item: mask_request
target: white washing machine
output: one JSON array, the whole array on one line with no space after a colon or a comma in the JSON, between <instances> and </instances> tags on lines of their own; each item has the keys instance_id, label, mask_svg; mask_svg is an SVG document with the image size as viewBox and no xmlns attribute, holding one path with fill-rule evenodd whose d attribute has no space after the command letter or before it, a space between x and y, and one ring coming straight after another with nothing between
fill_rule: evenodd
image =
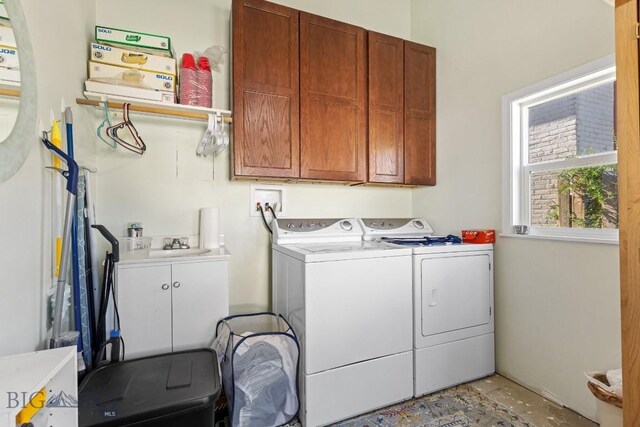
<instances>
[{"instance_id":1,"label":"white washing machine","mask_svg":"<svg viewBox=\"0 0 640 427\"><path fill-rule=\"evenodd\" d=\"M425 219L360 219L366 241L383 241L403 247L411 247L413 252L414 344L414 396L418 396L490 375L495 372L494 319L493 244L462 244L456 236L434 237L432 228Z\"/></svg>"},{"instance_id":2,"label":"white washing machine","mask_svg":"<svg viewBox=\"0 0 640 427\"><path fill-rule=\"evenodd\" d=\"M273 222L273 309L289 321L299 338L301 346L301 367L299 376L300 418L304 426L325 425L411 398L413 394L412 275L412 249L384 243L362 241L362 228L356 219L278 219Z\"/></svg>"}]
</instances>

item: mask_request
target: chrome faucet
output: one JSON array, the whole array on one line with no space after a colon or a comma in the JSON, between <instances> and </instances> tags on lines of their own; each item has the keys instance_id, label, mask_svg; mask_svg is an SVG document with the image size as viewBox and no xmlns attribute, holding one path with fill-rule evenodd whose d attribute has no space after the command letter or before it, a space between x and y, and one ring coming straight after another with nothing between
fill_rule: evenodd
<instances>
[{"instance_id":1,"label":"chrome faucet","mask_svg":"<svg viewBox=\"0 0 640 427\"><path fill-rule=\"evenodd\" d=\"M165 250L188 249L191 247L187 244L188 240L187 238L180 239L178 238L167 238L163 239L163 249Z\"/></svg>"}]
</instances>

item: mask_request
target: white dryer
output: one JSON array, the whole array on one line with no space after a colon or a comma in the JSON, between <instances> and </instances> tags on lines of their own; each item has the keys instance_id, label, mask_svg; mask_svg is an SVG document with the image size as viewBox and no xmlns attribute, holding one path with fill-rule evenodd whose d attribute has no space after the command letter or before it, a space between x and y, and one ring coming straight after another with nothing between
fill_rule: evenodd
<instances>
[{"instance_id":1,"label":"white dryer","mask_svg":"<svg viewBox=\"0 0 640 427\"><path fill-rule=\"evenodd\" d=\"M456 236L434 237L432 228L425 219L361 219L360 223L364 230L364 240L383 241L403 247L412 247L413 259L413 272L414 321L413 325L414 345L414 395L419 396L495 373L494 318L493 247L489 244L462 244Z\"/></svg>"},{"instance_id":2,"label":"white dryer","mask_svg":"<svg viewBox=\"0 0 640 427\"><path fill-rule=\"evenodd\" d=\"M325 425L411 398L413 393L412 278L412 258L411 249L383 243L362 241L362 229L356 219L319 219L309 220L279 219L273 222L273 310L286 317L300 339L301 356L299 394L301 407L300 418L304 426Z\"/></svg>"}]
</instances>

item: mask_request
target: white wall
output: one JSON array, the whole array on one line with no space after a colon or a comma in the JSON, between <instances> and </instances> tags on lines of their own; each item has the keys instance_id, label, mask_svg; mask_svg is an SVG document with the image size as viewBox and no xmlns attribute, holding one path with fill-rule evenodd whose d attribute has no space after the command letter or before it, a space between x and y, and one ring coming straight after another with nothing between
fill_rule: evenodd
<instances>
[{"instance_id":1,"label":"white wall","mask_svg":"<svg viewBox=\"0 0 640 427\"><path fill-rule=\"evenodd\" d=\"M613 8L600 0L487 0L480 2L457 0L413 0L412 5L412 39L437 47L437 187L413 190L413 215L429 217L438 233L457 232L468 227L501 228L501 96L614 51ZM497 370L537 390L547 390L572 408L590 417L595 414L595 401L587 390L582 371L620 367L620 344L618 246L500 238L496 246L496 318Z\"/></svg>"},{"instance_id":2,"label":"white wall","mask_svg":"<svg viewBox=\"0 0 640 427\"><path fill-rule=\"evenodd\" d=\"M34 128L34 139L24 142L33 146L29 155L19 172L7 181L0 183L0 234L4 243L0 247L0 355L31 351L42 345L45 332L44 295L51 284L50 220L51 210L49 195L50 187L49 177L51 173L44 170L50 158L41 147ZM84 113L73 102L80 92L85 69L88 34L92 29L95 14L93 2L82 0L63 0L56 2L44 2L37 0L20 0L28 24L36 64L39 118L48 121L50 108L57 112L60 108L60 97L64 96L69 105L73 103L78 123L87 123L83 119ZM84 145L87 134L86 127L80 124L76 127L77 155L90 161L93 157L91 146ZM78 52L73 56L67 52Z\"/></svg>"},{"instance_id":3,"label":"white wall","mask_svg":"<svg viewBox=\"0 0 640 427\"><path fill-rule=\"evenodd\" d=\"M249 216L250 183L229 181L229 150L225 151L215 162L215 181L211 180L212 159L197 158L194 153L205 127L204 123L135 116L133 120L149 148L142 158L123 154L121 150L114 153L101 143L98 153L97 219L121 236L125 231L125 223L132 221L143 221L145 235L198 235L198 211L201 207L216 206L221 209L221 227L232 256L230 264L230 301L232 305L256 305L266 307L270 305L270 256L269 237L259 218ZM120 0L97 0L96 21L99 25L113 26L171 35L178 56L185 51L202 50L211 45L221 45L230 50L229 32L230 0L201 0L188 2L188 6L171 1L140 0L135 2ZM292 217L407 216L411 214L411 190L395 188L389 189L325 185L287 184L288 197L287 216ZM297 0L281 3L398 36L409 38L410 0L325 1ZM218 108L229 108L229 71L228 62L223 72L214 74L214 97Z\"/></svg>"}]
</instances>

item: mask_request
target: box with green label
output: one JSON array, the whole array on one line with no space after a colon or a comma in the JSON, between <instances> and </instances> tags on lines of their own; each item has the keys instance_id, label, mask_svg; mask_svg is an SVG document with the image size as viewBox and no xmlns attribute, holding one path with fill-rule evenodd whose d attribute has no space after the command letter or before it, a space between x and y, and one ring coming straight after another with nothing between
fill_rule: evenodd
<instances>
[{"instance_id":1,"label":"box with green label","mask_svg":"<svg viewBox=\"0 0 640 427\"><path fill-rule=\"evenodd\" d=\"M133 48L140 50L149 50L156 51L162 55L172 57L172 51L171 40L168 36L164 36L121 29L99 26L95 26L95 36L96 42L104 44Z\"/></svg>"}]
</instances>

